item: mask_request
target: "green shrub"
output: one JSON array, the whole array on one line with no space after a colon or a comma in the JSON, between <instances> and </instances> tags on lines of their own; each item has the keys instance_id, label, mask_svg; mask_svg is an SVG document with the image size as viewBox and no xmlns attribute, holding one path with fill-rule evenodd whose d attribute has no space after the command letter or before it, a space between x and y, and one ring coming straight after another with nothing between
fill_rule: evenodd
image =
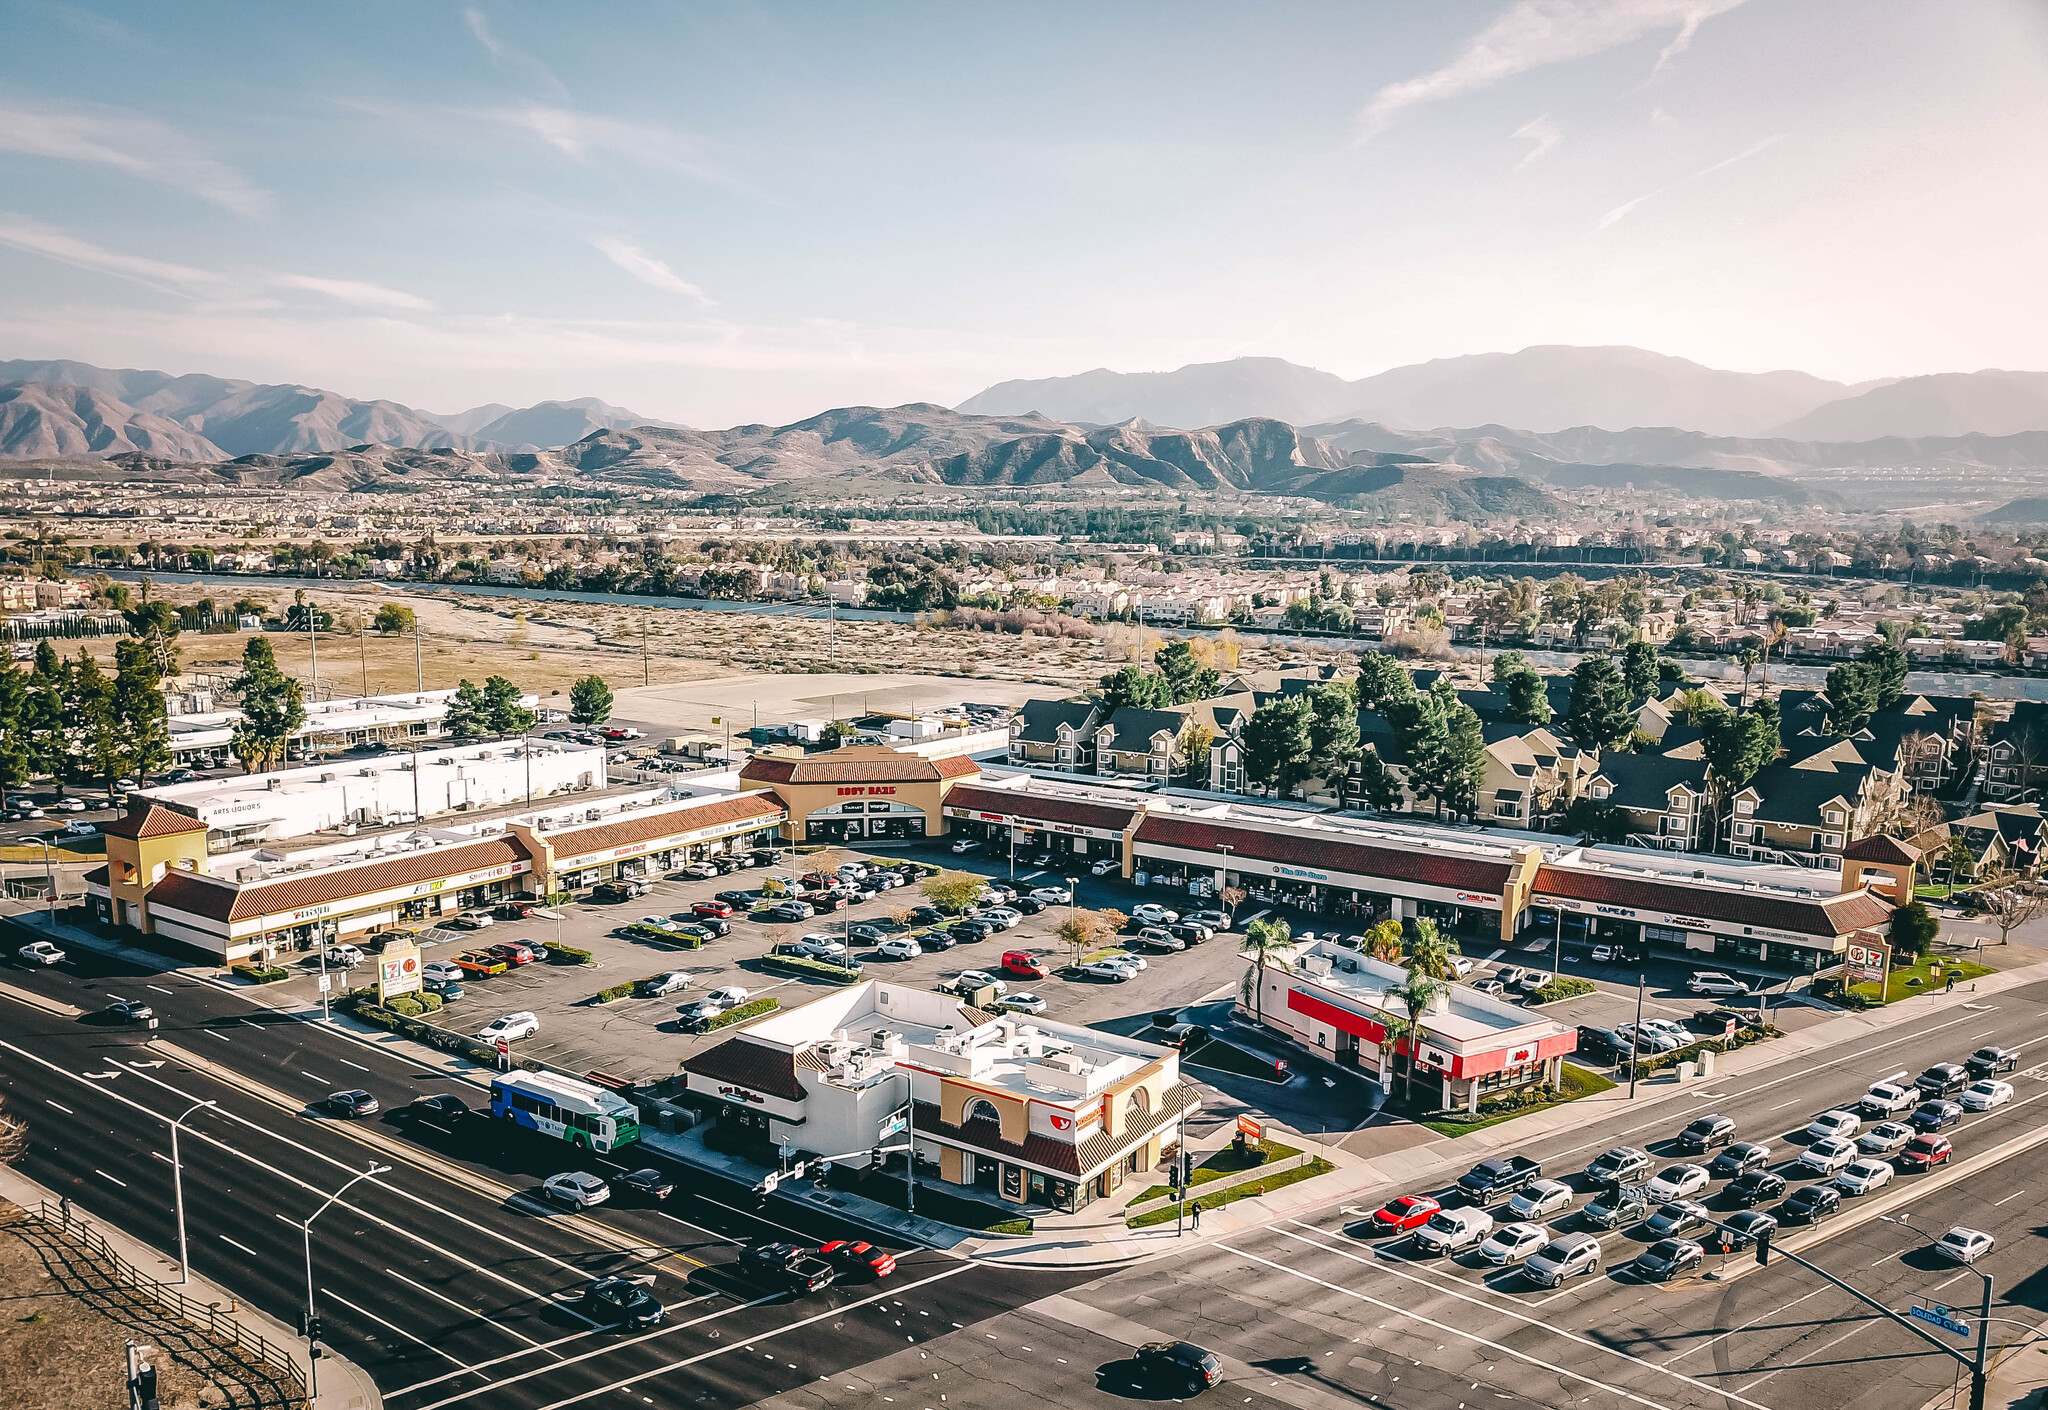
<instances>
[{"instance_id":1,"label":"green shrub","mask_svg":"<svg viewBox=\"0 0 2048 1410\"><path fill-rule=\"evenodd\" d=\"M601 990L593 997L593 1002L603 1004L629 997L634 993L636 982L629 981L622 984L614 985Z\"/></svg>"},{"instance_id":2,"label":"green shrub","mask_svg":"<svg viewBox=\"0 0 2048 1410\"><path fill-rule=\"evenodd\" d=\"M232 973L254 984L266 984L287 980L291 973L286 968L272 966L268 967L246 963L233 966Z\"/></svg>"},{"instance_id":3,"label":"green shrub","mask_svg":"<svg viewBox=\"0 0 2048 1410\"><path fill-rule=\"evenodd\" d=\"M862 977L862 969L801 956L769 955L762 957L761 963L764 968L801 977L817 977L831 983L845 985L859 982Z\"/></svg>"},{"instance_id":4,"label":"green shrub","mask_svg":"<svg viewBox=\"0 0 2048 1410\"><path fill-rule=\"evenodd\" d=\"M670 931L657 926L640 923L634 923L620 927L617 933L624 937L653 940L689 949L702 948L703 938L694 934Z\"/></svg>"},{"instance_id":5,"label":"green shrub","mask_svg":"<svg viewBox=\"0 0 2048 1410\"><path fill-rule=\"evenodd\" d=\"M387 1009L365 1003L359 1003L354 1010L355 1017L388 1030L396 1029L400 1021L400 1016Z\"/></svg>"},{"instance_id":6,"label":"green shrub","mask_svg":"<svg viewBox=\"0 0 2048 1410\"><path fill-rule=\"evenodd\" d=\"M1725 1052L1778 1036L1781 1031L1774 1025L1766 1024L1761 1028L1747 1025L1738 1027L1732 1039L1705 1039L1668 1052L1640 1058L1636 1064L1636 1074L1639 1078L1686 1061L1695 1061L1702 1051Z\"/></svg>"},{"instance_id":7,"label":"green shrub","mask_svg":"<svg viewBox=\"0 0 2048 1410\"><path fill-rule=\"evenodd\" d=\"M437 1013L444 1007L445 1001L440 994L425 991L421 991L416 997L426 1013Z\"/></svg>"},{"instance_id":8,"label":"green shrub","mask_svg":"<svg viewBox=\"0 0 2048 1410\"><path fill-rule=\"evenodd\" d=\"M590 951L567 946L553 942L547 942L544 947L548 962L552 964L565 965L586 965L592 963L594 957Z\"/></svg>"},{"instance_id":9,"label":"green shrub","mask_svg":"<svg viewBox=\"0 0 2048 1410\"><path fill-rule=\"evenodd\" d=\"M780 1008L779 1000L771 996L750 1001L709 1020L704 1026L704 1031L708 1032L776 1011Z\"/></svg>"},{"instance_id":10,"label":"green shrub","mask_svg":"<svg viewBox=\"0 0 2048 1410\"><path fill-rule=\"evenodd\" d=\"M1573 976L1558 975L1551 982L1531 992L1527 1001L1530 1005L1539 1005L1594 992L1596 986L1590 981Z\"/></svg>"},{"instance_id":11,"label":"green shrub","mask_svg":"<svg viewBox=\"0 0 2048 1410\"><path fill-rule=\"evenodd\" d=\"M408 1018L417 1018L424 1012L423 1005L416 999L409 995L396 995L389 999L385 1006L392 1013Z\"/></svg>"}]
</instances>

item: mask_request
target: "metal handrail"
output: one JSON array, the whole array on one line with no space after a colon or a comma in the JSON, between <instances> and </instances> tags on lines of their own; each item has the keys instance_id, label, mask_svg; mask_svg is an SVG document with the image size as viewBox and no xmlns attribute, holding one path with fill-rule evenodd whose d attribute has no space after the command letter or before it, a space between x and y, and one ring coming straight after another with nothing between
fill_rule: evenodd
<instances>
[{"instance_id":1,"label":"metal handrail","mask_svg":"<svg viewBox=\"0 0 2048 1410\"><path fill-rule=\"evenodd\" d=\"M298 1399L305 1399L305 1377L291 1352L252 1331L231 1315L221 1312L217 1304L202 1303L182 1293L174 1287L141 1271L123 1257L85 1221L74 1216L61 1204L54 1209L49 1200L40 1200L33 1211L24 1211L42 1223L61 1229L66 1237L80 1242L88 1252L108 1263L120 1283L150 1297L179 1318L205 1327L210 1335L249 1351L296 1386Z\"/></svg>"}]
</instances>

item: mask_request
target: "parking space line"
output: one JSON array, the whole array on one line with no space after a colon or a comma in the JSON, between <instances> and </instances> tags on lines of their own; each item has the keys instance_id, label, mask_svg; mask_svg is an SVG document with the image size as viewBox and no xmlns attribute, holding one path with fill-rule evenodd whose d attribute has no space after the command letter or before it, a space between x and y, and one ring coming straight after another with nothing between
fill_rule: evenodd
<instances>
[{"instance_id":1,"label":"parking space line","mask_svg":"<svg viewBox=\"0 0 2048 1410\"><path fill-rule=\"evenodd\" d=\"M2027 1191L2022 1189L1996 1202L1993 1207L1999 1207L2006 1203L2018 1198Z\"/></svg>"},{"instance_id":2,"label":"parking space line","mask_svg":"<svg viewBox=\"0 0 2048 1410\"><path fill-rule=\"evenodd\" d=\"M1742 1400L1740 1396L1712 1387L1685 1375L1628 1353L1581 1336L1510 1307L1495 1307L1478 1299L1417 1277L1395 1268L1387 1268L1383 1271L1391 1272L1395 1276L1433 1288L1474 1306L1506 1316L1532 1327L1542 1328L1554 1335L1574 1343L1589 1350L1599 1351L1683 1382L1710 1395L1723 1396L1737 1400L1754 1410L1768 1410L1768 1408L1746 1400ZM1361 1258L1347 1250L1332 1247L1288 1230L1269 1225L1268 1230L1339 1257L1368 1266L1374 1266L1370 1261ZM1377 1306L1412 1317L1417 1315L1343 1288L1339 1285L1327 1283L1278 1264L1267 1264L1295 1276L1305 1278L1373 1303ZM1618 1387L1567 1371L1561 1373L1599 1385L1645 1404L1655 1403L1643 1400ZM1469 1333L1432 1322L1428 1324L1490 1346L1498 1345ZM1216 1246L1248 1258L1254 1257L1220 1244ZM1554 1372L1563 1369L1538 1362ZM1501 1347L1500 1349L1514 1354L1511 1348ZM1269 1261L1253 1258L1263 1264Z\"/></svg>"},{"instance_id":3,"label":"parking space line","mask_svg":"<svg viewBox=\"0 0 2048 1410\"><path fill-rule=\"evenodd\" d=\"M349 1308L365 1318L398 1334L403 1337L436 1353L466 1372L472 1369L469 1365L440 1347L392 1323L322 1286L320 1291L323 1297Z\"/></svg>"}]
</instances>

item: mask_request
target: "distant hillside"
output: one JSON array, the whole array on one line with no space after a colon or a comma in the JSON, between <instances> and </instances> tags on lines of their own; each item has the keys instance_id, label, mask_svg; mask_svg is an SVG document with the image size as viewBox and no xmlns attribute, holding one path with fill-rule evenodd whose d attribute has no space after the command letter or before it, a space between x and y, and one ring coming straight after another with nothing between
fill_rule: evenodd
<instances>
[{"instance_id":1,"label":"distant hillside","mask_svg":"<svg viewBox=\"0 0 2048 1410\"><path fill-rule=\"evenodd\" d=\"M567 444L599 430L644 423L646 419L593 398L545 402L522 410L494 404L444 418L385 400L363 400L313 388L130 369L103 369L76 361L0 361L0 385L41 384L93 393L87 402L60 393L41 409L41 427L22 440L23 449L0 449L5 455L110 454L132 449L155 450L167 443L158 423L172 423L218 449L211 453L195 445L176 453L182 458L207 459L250 454L338 451L364 442L411 448L453 447L486 450L514 450ZM131 425L156 438L156 445L121 444L93 428L106 425ZM39 448L47 445L87 446L103 440L105 449L56 452ZM68 414L61 409L66 402L85 409Z\"/></svg>"},{"instance_id":2,"label":"distant hillside","mask_svg":"<svg viewBox=\"0 0 2048 1410\"><path fill-rule=\"evenodd\" d=\"M222 451L205 437L167 418L137 410L105 392L82 386L36 382L18 382L0 386L0 457L93 457L139 451L176 460L216 460L224 458Z\"/></svg>"},{"instance_id":3,"label":"distant hillside","mask_svg":"<svg viewBox=\"0 0 2048 1410\"><path fill-rule=\"evenodd\" d=\"M2048 498L2033 497L2013 500L1982 516L1982 522L1991 525L2015 526L2048 524Z\"/></svg>"},{"instance_id":4,"label":"distant hillside","mask_svg":"<svg viewBox=\"0 0 2048 1410\"><path fill-rule=\"evenodd\" d=\"M1136 417L1158 425L1196 428L1256 416L1306 423L1353 418L1415 428L1501 423L1541 431L1576 425L1691 427L1721 434L1755 434L1862 389L1793 371L1754 374L1725 371L1631 347L1537 346L1514 353L1479 354L1410 365L1354 381L1269 357L1190 365L1173 372L1126 374L1100 369L1070 377L1001 383L962 403L959 410L977 414L1040 413L1070 423L1117 423Z\"/></svg>"},{"instance_id":5,"label":"distant hillside","mask_svg":"<svg viewBox=\"0 0 2048 1410\"><path fill-rule=\"evenodd\" d=\"M1777 428L1774 434L1801 439L1861 441L1887 437L1947 437L1978 433L1995 437L2048 429L2048 372L1983 371L1908 378L1821 406Z\"/></svg>"}]
</instances>

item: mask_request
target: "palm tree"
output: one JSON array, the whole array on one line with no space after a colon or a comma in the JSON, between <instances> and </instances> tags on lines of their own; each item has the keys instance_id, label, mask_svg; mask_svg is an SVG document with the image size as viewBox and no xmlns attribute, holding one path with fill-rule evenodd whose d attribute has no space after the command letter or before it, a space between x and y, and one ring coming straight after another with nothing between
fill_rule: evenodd
<instances>
[{"instance_id":1,"label":"palm tree","mask_svg":"<svg viewBox=\"0 0 2048 1410\"><path fill-rule=\"evenodd\" d=\"M1418 1038L1422 1031L1421 1018L1441 994L1445 986L1441 981L1411 969L1405 982L1387 987L1382 996L1382 1012L1386 1017L1384 1045L1391 1050L1397 1048L1401 1042ZM1413 1066L1412 1053L1410 1066L1403 1074L1403 1100L1412 1096ZM1397 1002L1406 1014L1395 1014L1385 1009L1387 1001Z\"/></svg>"},{"instance_id":2,"label":"palm tree","mask_svg":"<svg viewBox=\"0 0 2048 1410\"><path fill-rule=\"evenodd\" d=\"M1245 937L1240 947L1241 953L1255 957L1255 964L1247 969L1243 985L1250 989L1256 1018L1262 1021L1263 975L1269 965L1289 972L1292 968L1292 949L1291 928L1285 921L1256 919L1248 923Z\"/></svg>"},{"instance_id":3,"label":"palm tree","mask_svg":"<svg viewBox=\"0 0 2048 1410\"><path fill-rule=\"evenodd\" d=\"M1774 616L1767 623L1761 638L1762 642L1760 686L1768 686L1768 659L1772 648L1782 642L1786 634L1786 628L1783 621Z\"/></svg>"},{"instance_id":4,"label":"palm tree","mask_svg":"<svg viewBox=\"0 0 2048 1410\"><path fill-rule=\"evenodd\" d=\"M1379 922L1365 935L1365 951L1369 957L1389 963L1399 963L1403 955L1403 939L1401 922L1388 918Z\"/></svg>"},{"instance_id":5,"label":"palm tree","mask_svg":"<svg viewBox=\"0 0 2048 1410\"><path fill-rule=\"evenodd\" d=\"M1422 976L1435 981L1448 982L1457 978L1454 960L1459 952L1455 941L1440 935L1433 920L1423 918L1415 921L1415 939L1408 945L1405 963L1412 976Z\"/></svg>"},{"instance_id":6,"label":"palm tree","mask_svg":"<svg viewBox=\"0 0 2048 1410\"><path fill-rule=\"evenodd\" d=\"M1743 684L1741 700L1741 707L1746 708L1750 677L1752 672L1757 666L1760 659L1758 651L1754 648L1744 648L1737 656L1736 660L1743 670Z\"/></svg>"}]
</instances>

